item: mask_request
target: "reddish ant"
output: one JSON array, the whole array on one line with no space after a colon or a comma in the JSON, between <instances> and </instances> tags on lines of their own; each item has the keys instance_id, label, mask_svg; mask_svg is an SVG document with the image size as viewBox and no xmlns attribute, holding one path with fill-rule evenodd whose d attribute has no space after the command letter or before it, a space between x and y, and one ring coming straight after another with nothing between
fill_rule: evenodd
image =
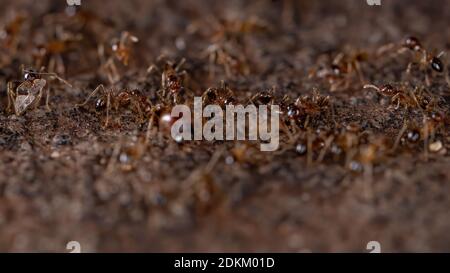
<instances>
[{"instance_id":1,"label":"reddish ant","mask_svg":"<svg viewBox=\"0 0 450 273\"><path fill-rule=\"evenodd\" d=\"M330 91L338 91L348 89L350 85L351 81L351 77L356 73L361 83L364 84L365 80L362 72L361 63L368 60L368 54L365 52L361 52L357 51L350 54L345 53L341 52L333 59L329 67L322 67L318 69L312 69L309 74L309 78L318 78L327 80L330 87Z\"/></svg>"},{"instance_id":2,"label":"reddish ant","mask_svg":"<svg viewBox=\"0 0 450 273\"><path fill-rule=\"evenodd\" d=\"M65 74L65 65L63 59L63 54L68 52L74 49L76 43L82 40L81 35L73 35L69 33L65 32L60 28L56 28L56 34L57 38L49 40L45 43L38 46L34 51L33 56L35 60L35 66L38 67L44 66L48 67L48 71L57 73L61 74Z\"/></svg>"},{"instance_id":3,"label":"reddish ant","mask_svg":"<svg viewBox=\"0 0 450 273\"><path fill-rule=\"evenodd\" d=\"M420 105L414 93L405 86L403 85L396 87L390 84L386 84L380 87L372 84L368 84L363 87L365 89L373 89L383 96L390 98L391 103L396 104L395 109L399 109L400 105L402 105L407 108L414 106L420 106Z\"/></svg>"},{"instance_id":4,"label":"reddish ant","mask_svg":"<svg viewBox=\"0 0 450 273\"><path fill-rule=\"evenodd\" d=\"M382 54L387 51L394 49L397 54L401 54L405 52L410 52L414 54L415 60L411 61L408 65L406 71L408 75L411 74L412 69L414 65L419 65L419 70L425 72L425 81L427 86L431 86L430 78L433 72L441 74L444 73L445 78L448 85L450 86L450 79L448 74L448 70L442 60L442 58L445 54L444 50L438 54L432 54L427 50L423 46L421 42L415 37L408 37L400 44L389 44L380 48L378 51L379 54Z\"/></svg>"},{"instance_id":5,"label":"reddish ant","mask_svg":"<svg viewBox=\"0 0 450 273\"><path fill-rule=\"evenodd\" d=\"M108 127L109 121L109 114L111 109L113 108L117 111L121 107L126 107L131 106L138 113L139 117L139 122L143 122L145 115L151 111L151 106L146 97L137 90L128 90L128 89L117 92L112 88L107 90L101 83L97 88L96 87L82 104L77 104L76 107L81 107L86 105L90 100L94 96L99 92L102 92L101 96L95 100L95 109L98 111L106 110L106 120L104 126L105 128Z\"/></svg>"},{"instance_id":6,"label":"reddish ant","mask_svg":"<svg viewBox=\"0 0 450 273\"><path fill-rule=\"evenodd\" d=\"M232 105L236 103L236 100L234 96L234 93L223 80L219 88L208 88L202 95L202 100L203 104L207 105L212 104L221 105L219 106L223 107L227 105Z\"/></svg>"},{"instance_id":7,"label":"reddish ant","mask_svg":"<svg viewBox=\"0 0 450 273\"><path fill-rule=\"evenodd\" d=\"M178 104L178 99L180 95L184 93L184 83L186 80L188 73L184 70L180 71L186 60L184 58L177 64L170 61L165 61L163 70L161 71L157 66L153 64L147 69L147 73L151 73L154 71L159 71L161 74L161 89L157 92L162 100L165 101L172 96L174 104ZM157 59L160 61L166 57L161 56Z\"/></svg>"},{"instance_id":8,"label":"reddish ant","mask_svg":"<svg viewBox=\"0 0 450 273\"><path fill-rule=\"evenodd\" d=\"M17 49L18 43L18 36L26 19L27 15L23 14L18 14L1 29L0 30L0 41L2 41L4 47L12 50L11 55L15 54Z\"/></svg>"},{"instance_id":9,"label":"reddish ant","mask_svg":"<svg viewBox=\"0 0 450 273\"><path fill-rule=\"evenodd\" d=\"M45 76L56 79L71 87L69 83L60 77L55 73L51 73L37 72L32 70L28 70L22 69L24 77L24 81L21 81L19 85L14 89L14 82L10 81L7 85L8 102L7 111L11 111L12 104L14 107L14 111L17 116L21 115L28 109L37 107L45 91L46 97L46 107L50 112L49 101L49 87L45 88L47 85L47 80L42 77Z\"/></svg>"},{"instance_id":10,"label":"reddish ant","mask_svg":"<svg viewBox=\"0 0 450 273\"><path fill-rule=\"evenodd\" d=\"M112 40L112 44L111 47L112 53L109 58L105 61L103 61L102 69L106 72L109 82L113 84L119 81L120 77L117 66L115 61L116 59L125 66L128 66L132 50L131 49L131 45L138 42L139 40L138 38L132 35L127 31L123 31L119 39L116 38ZM104 56L105 54L103 45L100 45L98 49L100 58L104 60Z\"/></svg>"},{"instance_id":11,"label":"reddish ant","mask_svg":"<svg viewBox=\"0 0 450 273\"><path fill-rule=\"evenodd\" d=\"M216 27L216 31L211 40L215 42L224 42L232 40L241 40L243 35L247 34L258 33L265 33L269 31L269 26L267 23L256 17L251 17L246 20L215 20Z\"/></svg>"},{"instance_id":12,"label":"reddish ant","mask_svg":"<svg viewBox=\"0 0 450 273\"><path fill-rule=\"evenodd\" d=\"M312 96L306 95L298 97L294 103L287 103L287 99L283 99L283 103L284 112L291 123L299 125L302 128L307 128L310 118L321 114L325 110L329 110L331 104L329 96L324 96L320 94L317 90L314 90Z\"/></svg>"},{"instance_id":13,"label":"reddish ant","mask_svg":"<svg viewBox=\"0 0 450 273\"><path fill-rule=\"evenodd\" d=\"M235 75L247 75L250 73L250 69L245 58L245 57L234 54L228 49L225 46L218 43L210 44L205 51L205 55L209 60L209 76L211 80L215 75L215 65L222 66L228 79Z\"/></svg>"}]
</instances>

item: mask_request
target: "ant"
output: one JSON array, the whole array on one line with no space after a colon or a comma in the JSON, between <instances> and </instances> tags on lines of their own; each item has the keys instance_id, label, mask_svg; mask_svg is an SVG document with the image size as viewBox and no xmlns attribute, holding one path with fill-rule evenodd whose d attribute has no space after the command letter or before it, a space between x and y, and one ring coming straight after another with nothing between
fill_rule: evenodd
<instances>
[{"instance_id":1,"label":"ant","mask_svg":"<svg viewBox=\"0 0 450 273\"><path fill-rule=\"evenodd\" d=\"M37 107L45 91L46 97L46 106L49 111L51 110L49 106L49 88L44 88L47 86L48 80L44 79L45 76L52 78L54 78L70 87L72 87L70 83L60 77L55 73L49 73L39 72L32 70L28 70L22 69L23 77L23 81L18 81L21 83L16 87L14 87L15 80L8 82L7 86L8 102L7 111L11 112L12 104L14 107L14 111L17 116L21 115L28 109Z\"/></svg>"},{"instance_id":2,"label":"ant","mask_svg":"<svg viewBox=\"0 0 450 273\"><path fill-rule=\"evenodd\" d=\"M224 81L221 81L221 84L219 88L208 88L202 95L202 100L203 104L207 105L212 104L221 105L219 106L223 107L227 105L232 105L236 103L236 100L234 96L234 93L228 86Z\"/></svg>"},{"instance_id":3,"label":"ant","mask_svg":"<svg viewBox=\"0 0 450 273\"><path fill-rule=\"evenodd\" d=\"M42 44L37 46L34 50L33 56L35 60L35 67L47 66L49 72L55 72L61 74L65 74L65 65L63 59L63 54L69 52L75 48L75 44L82 40L82 35L75 35L63 31L61 26L57 26L56 33L57 38L49 40Z\"/></svg>"},{"instance_id":4,"label":"ant","mask_svg":"<svg viewBox=\"0 0 450 273\"><path fill-rule=\"evenodd\" d=\"M227 41L234 40L238 41L242 39L242 36L246 34L257 33L267 33L270 29L269 25L265 22L259 18L255 17L251 17L246 20L224 20L219 19L214 22L216 26L216 30L211 39L211 40L216 42L221 41Z\"/></svg>"},{"instance_id":5,"label":"ant","mask_svg":"<svg viewBox=\"0 0 450 273\"><path fill-rule=\"evenodd\" d=\"M362 72L361 63L367 61L368 57L369 59L368 53L364 52L356 51L349 54L342 52L337 55L331 62L331 64L327 67L321 67L310 70L309 74L309 78L314 78L325 79L330 86L330 90L331 92L343 90L348 89L350 85L351 81L351 77L356 73L362 85L365 83L364 77Z\"/></svg>"},{"instance_id":6,"label":"ant","mask_svg":"<svg viewBox=\"0 0 450 273\"><path fill-rule=\"evenodd\" d=\"M130 90L126 89L118 92L116 92L113 88L107 89L101 84L95 88L87 98L82 104L77 104L76 107L82 107L86 105L90 100L94 96L99 92L102 93L100 97L95 100L95 107L96 111L106 111L106 118L104 128L108 127L109 121L110 111L113 107L117 111L121 107L127 107L131 106L138 113L139 119L138 121L141 122L144 120L144 116L151 111L151 106L147 99L148 98L137 90Z\"/></svg>"},{"instance_id":7,"label":"ant","mask_svg":"<svg viewBox=\"0 0 450 273\"><path fill-rule=\"evenodd\" d=\"M258 106L259 105L271 105L276 104L276 98L274 93L275 91L275 87L274 87L270 89L270 90L258 92L249 99L249 102ZM288 101L289 101L289 99L288 95L285 95L279 102L280 106L283 108Z\"/></svg>"},{"instance_id":8,"label":"ant","mask_svg":"<svg viewBox=\"0 0 450 273\"><path fill-rule=\"evenodd\" d=\"M398 44L389 44L382 47L377 51L379 55L384 53L387 51L394 49L397 54L402 54L405 52L409 52L413 53L415 60L411 61L408 65L406 71L407 74L410 75L414 65L419 65L419 70L426 73L425 76L425 81L427 86L431 86L430 76L434 73L444 74L446 82L450 87L450 79L448 74L448 70L444 64L442 58L446 53L443 51L436 55L431 53L423 47L422 43L420 42L418 38L412 36L406 38L402 43Z\"/></svg>"},{"instance_id":9,"label":"ant","mask_svg":"<svg viewBox=\"0 0 450 273\"><path fill-rule=\"evenodd\" d=\"M209 76L211 80L216 74L215 65L222 66L228 79L235 75L247 75L250 73L250 69L244 56L238 56L234 54L223 45L217 43L213 43L206 48L204 54L209 60Z\"/></svg>"},{"instance_id":10,"label":"ant","mask_svg":"<svg viewBox=\"0 0 450 273\"><path fill-rule=\"evenodd\" d=\"M365 89L373 89L383 96L390 97L391 103L396 104L395 110L399 109L400 105L402 105L407 108L414 106L421 106L415 94L410 90L406 86L402 85L398 87L394 87L393 85L389 84L382 85L381 87L372 84L368 84L363 87Z\"/></svg>"},{"instance_id":11,"label":"ant","mask_svg":"<svg viewBox=\"0 0 450 273\"><path fill-rule=\"evenodd\" d=\"M188 75L186 70L180 71L182 67L186 61L184 57L177 65L175 62L165 61L163 70L162 71L154 64L147 69L147 73L152 73L153 71L157 71L161 73L161 88L158 92L162 100L165 101L172 96L174 104L178 104L178 96L184 93L184 89L183 85ZM161 56L156 60L160 61L166 57Z\"/></svg>"},{"instance_id":12,"label":"ant","mask_svg":"<svg viewBox=\"0 0 450 273\"><path fill-rule=\"evenodd\" d=\"M296 124L303 128L307 128L310 118L314 117L321 114L325 110L329 110L331 104L329 96L322 95L315 89L312 96L306 95L298 97L294 103L286 103L287 99L283 99L282 105L286 105L284 108L284 112L289 120L291 121L291 125Z\"/></svg>"},{"instance_id":13,"label":"ant","mask_svg":"<svg viewBox=\"0 0 450 273\"><path fill-rule=\"evenodd\" d=\"M11 55L15 55L18 45L18 36L22 29L24 23L25 23L27 15L25 14L17 14L13 19L6 24L5 25L1 30L0 28L0 41L2 41L5 48L11 49L12 51Z\"/></svg>"},{"instance_id":14,"label":"ant","mask_svg":"<svg viewBox=\"0 0 450 273\"><path fill-rule=\"evenodd\" d=\"M132 50L131 49L131 45L138 42L140 40L135 36L131 35L128 31L123 31L119 39L115 38L112 41L111 49L112 53L108 59L103 63L102 68L106 73L109 81L112 85L113 84L119 81L120 77L117 66L115 61L116 59L125 66L128 66ZM103 45L100 45L98 49L100 58L104 61L104 56L105 54Z\"/></svg>"}]
</instances>

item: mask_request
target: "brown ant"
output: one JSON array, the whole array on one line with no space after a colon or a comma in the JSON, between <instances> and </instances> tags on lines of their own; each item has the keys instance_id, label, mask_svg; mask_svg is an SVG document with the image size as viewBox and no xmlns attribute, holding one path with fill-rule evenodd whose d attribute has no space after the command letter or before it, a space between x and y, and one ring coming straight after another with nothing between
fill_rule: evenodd
<instances>
[{"instance_id":1,"label":"brown ant","mask_svg":"<svg viewBox=\"0 0 450 273\"><path fill-rule=\"evenodd\" d=\"M259 105L270 105L275 104L275 101L274 88L271 89L267 91L262 91L257 93L250 98L249 102L258 106Z\"/></svg>"},{"instance_id":2,"label":"brown ant","mask_svg":"<svg viewBox=\"0 0 450 273\"><path fill-rule=\"evenodd\" d=\"M109 82L113 84L119 81L120 77L117 66L115 60L117 60L125 66L128 66L131 55L131 45L138 42L139 40L138 38L132 35L127 31L123 31L119 39L113 38L111 48L112 52L110 56L106 61L103 61L102 69L106 72ZM104 60L105 52L103 45L100 45L98 49L100 58Z\"/></svg>"},{"instance_id":3,"label":"brown ant","mask_svg":"<svg viewBox=\"0 0 450 273\"><path fill-rule=\"evenodd\" d=\"M253 16L245 20L215 20L216 30L211 39L212 41L217 42L221 42L233 40L237 41L241 40L243 35L247 34L260 33L267 33L270 29L269 25L265 22L258 18Z\"/></svg>"},{"instance_id":4,"label":"brown ant","mask_svg":"<svg viewBox=\"0 0 450 273\"><path fill-rule=\"evenodd\" d=\"M363 87L365 89L373 89L377 91L381 95L390 98L391 103L396 104L395 109L399 109L400 105L402 105L406 108L415 106L419 106L419 103L415 94L404 85L397 87L390 84L386 84L380 87L372 84L368 84Z\"/></svg>"},{"instance_id":5,"label":"brown ant","mask_svg":"<svg viewBox=\"0 0 450 273\"><path fill-rule=\"evenodd\" d=\"M448 74L448 70L442 60L442 58L446 53L443 51L436 55L431 53L423 47L422 43L415 37L410 36L406 38L401 44L389 44L380 48L378 51L379 56L387 51L394 49L397 54L401 54L405 52L409 52L413 53L415 60L411 61L408 65L406 71L409 76L414 65L419 65L419 70L425 72L425 81L427 86L431 86L430 78L433 72L441 74L444 73L445 78L448 85L450 86L450 79Z\"/></svg>"},{"instance_id":6,"label":"brown ant","mask_svg":"<svg viewBox=\"0 0 450 273\"><path fill-rule=\"evenodd\" d=\"M206 48L204 54L209 60L209 76L211 80L216 74L215 65L222 66L228 79L235 75L248 75L250 72L250 68L247 63L245 57L234 54L224 45L217 43L213 43Z\"/></svg>"},{"instance_id":7,"label":"brown ant","mask_svg":"<svg viewBox=\"0 0 450 273\"><path fill-rule=\"evenodd\" d=\"M46 66L50 72L55 72L61 74L65 74L65 65L63 59L63 54L69 52L75 48L75 44L82 40L81 35L75 35L65 32L61 28L57 28L56 33L57 38L51 39L35 48L33 54L35 61L35 66L38 67Z\"/></svg>"},{"instance_id":8,"label":"brown ant","mask_svg":"<svg viewBox=\"0 0 450 273\"><path fill-rule=\"evenodd\" d=\"M106 111L106 118L104 126L105 128L108 127L109 121L110 112L113 108L117 111L121 107L132 107L137 113L139 117L139 122L143 121L149 112L151 112L151 106L146 97L141 93L137 90L129 90L127 89L116 92L113 88L107 89L101 84L95 88L87 98L82 104L77 104L76 107L81 107L86 105L90 100L94 96L99 92L102 93L99 98L95 100L95 107L96 111Z\"/></svg>"},{"instance_id":9,"label":"brown ant","mask_svg":"<svg viewBox=\"0 0 450 273\"><path fill-rule=\"evenodd\" d=\"M202 95L202 100L203 104L207 105L212 104L221 105L219 106L223 107L227 105L232 105L236 103L236 100L234 96L234 93L223 80L219 88L208 88Z\"/></svg>"},{"instance_id":10,"label":"brown ant","mask_svg":"<svg viewBox=\"0 0 450 273\"><path fill-rule=\"evenodd\" d=\"M325 79L330 86L330 91L337 91L344 90L349 88L351 81L351 77L356 73L360 81L363 85L365 82L364 77L362 72L361 63L365 61L369 58L368 53L356 51L350 54L345 53L341 52L333 59L329 67L321 67L317 69L312 69L309 73L309 78L314 78Z\"/></svg>"},{"instance_id":11,"label":"brown ant","mask_svg":"<svg viewBox=\"0 0 450 273\"><path fill-rule=\"evenodd\" d=\"M44 88L47 86L48 80L44 79L45 76L56 79L71 87L69 83L60 77L55 73L48 73L40 72L29 70L22 69L24 78L17 87L14 87L14 82L12 81L8 82L7 86L8 102L7 111L11 112L12 104L14 107L14 111L17 116L21 115L28 109L37 107L45 91L46 97L46 107L50 112L49 101L49 88Z\"/></svg>"},{"instance_id":12,"label":"brown ant","mask_svg":"<svg viewBox=\"0 0 450 273\"><path fill-rule=\"evenodd\" d=\"M324 96L320 94L317 90L314 90L312 96L308 95L299 96L294 103L287 103L287 99L284 99L282 104L284 109L283 113L285 113L286 117L291 121L291 125L296 124L302 128L306 128L311 118L321 114L325 110L329 111L331 104L329 96Z\"/></svg>"},{"instance_id":13,"label":"brown ant","mask_svg":"<svg viewBox=\"0 0 450 273\"><path fill-rule=\"evenodd\" d=\"M4 48L7 48L12 50L12 56L16 52L18 44L18 36L26 19L26 14L17 14L13 19L6 24L5 25L1 30L0 28L0 41L2 41L2 46L4 46Z\"/></svg>"},{"instance_id":14,"label":"brown ant","mask_svg":"<svg viewBox=\"0 0 450 273\"><path fill-rule=\"evenodd\" d=\"M157 71L161 73L161 89L157 92L162 100L165 101L172 96L174 104L178 104L178 99L180 95L184 93L184 83L187 78L187 74L186 70L181 70L182 66L185 64L186 60L184 58L177 64L171 61L165 61L162 71L154 64L147 69L147 73L152 73L153 71ZM160 61L166 57L160 56L157 61Z\"/></svg>"}]
</instances>

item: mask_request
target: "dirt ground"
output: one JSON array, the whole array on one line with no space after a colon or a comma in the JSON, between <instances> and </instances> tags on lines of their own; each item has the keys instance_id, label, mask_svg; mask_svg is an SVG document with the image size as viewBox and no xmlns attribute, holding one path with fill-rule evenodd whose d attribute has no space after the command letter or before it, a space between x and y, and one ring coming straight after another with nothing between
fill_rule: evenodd
<instances>
[{"instance_id":1,"label":"dirt ground","mask_svg":"<svg viewBox=\"0 0 450 273\"><path fill-rule=\"evenodd\" d=\"M367 241L379 241L384 252L437 252L450 250L450 125L450 87L445 75L449 73L445 54L440 56L442 72L431 70L432 57L450 50L450 6L448 1L383 0L380 7L368 6L364 0L328 1L208 1L137 1L82 1L75 13L62 1L1 1L0 34L0 252L66 252L67 241L79 241L83 252L247 251L252 252L366 252ZM260 152L258 142L239 141L195 141L175 142L156 113L148 135L147 130L151 115L142 106L142 116L132 100L110 109L107 127L105 106L106 100L101 91L83 106L77 107L100 83L113 92L112 104L120 100L119 91L136 90L140 106L171 105L172 99L161 99L161 72L179 63L184 58L185 62L176 73L184 89L179 98L188 102L195 95L200 96L210 87L219 88L224 80L238 103L248 103L251 97L261 91L272 92L275 105L286 95L302 114L291 119L289 110L283 111L280 149L275 152ZM8 105L7 82L23 80L21 66L55 72L70 83L71 87L43 74L51 93L47 110L44 95L35 108L30 107L18 116ZM407 36L416 36L429 55L422 64L422 51L409 50L401 45ZM396 99L384 95L372 88L363 88L365 84L394 85L400 92ZM129 39L114 52L112 46L124 30L140 39L135 43ZM407 67L411 61L415 62L408 74ZM14 94L19 83L15 82L12 89Z\"/></svg>"}]
</instances>

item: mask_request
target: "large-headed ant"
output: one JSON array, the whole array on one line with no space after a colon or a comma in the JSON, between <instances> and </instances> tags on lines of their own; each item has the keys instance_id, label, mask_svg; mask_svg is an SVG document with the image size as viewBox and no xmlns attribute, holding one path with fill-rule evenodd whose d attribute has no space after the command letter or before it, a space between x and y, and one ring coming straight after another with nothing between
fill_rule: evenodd
<instances>
[{"instance_id":1,"label":"large-headed ant","mask_svg":"<svg viewBox=\"0 0 450 273\"><path fill-rule=\"evenodd\" d=\"M71 87L71 85L65 80L60 77L55 73L51 73L39 72L31 70L27 70L23 69L24 80L16 87L14 85L15 82L13 81L8 82L7 86L8 102L7 111L11 112L11 107L14 106L14 111L17 116L21 115L28 109L37 107L45 91L46 97L46 106L48 110L50 110L49 103L49 88L44 88L47 86L48 80L44 79L44 77L54 78L63 83Z\"/></svg>"}]
</instances>

